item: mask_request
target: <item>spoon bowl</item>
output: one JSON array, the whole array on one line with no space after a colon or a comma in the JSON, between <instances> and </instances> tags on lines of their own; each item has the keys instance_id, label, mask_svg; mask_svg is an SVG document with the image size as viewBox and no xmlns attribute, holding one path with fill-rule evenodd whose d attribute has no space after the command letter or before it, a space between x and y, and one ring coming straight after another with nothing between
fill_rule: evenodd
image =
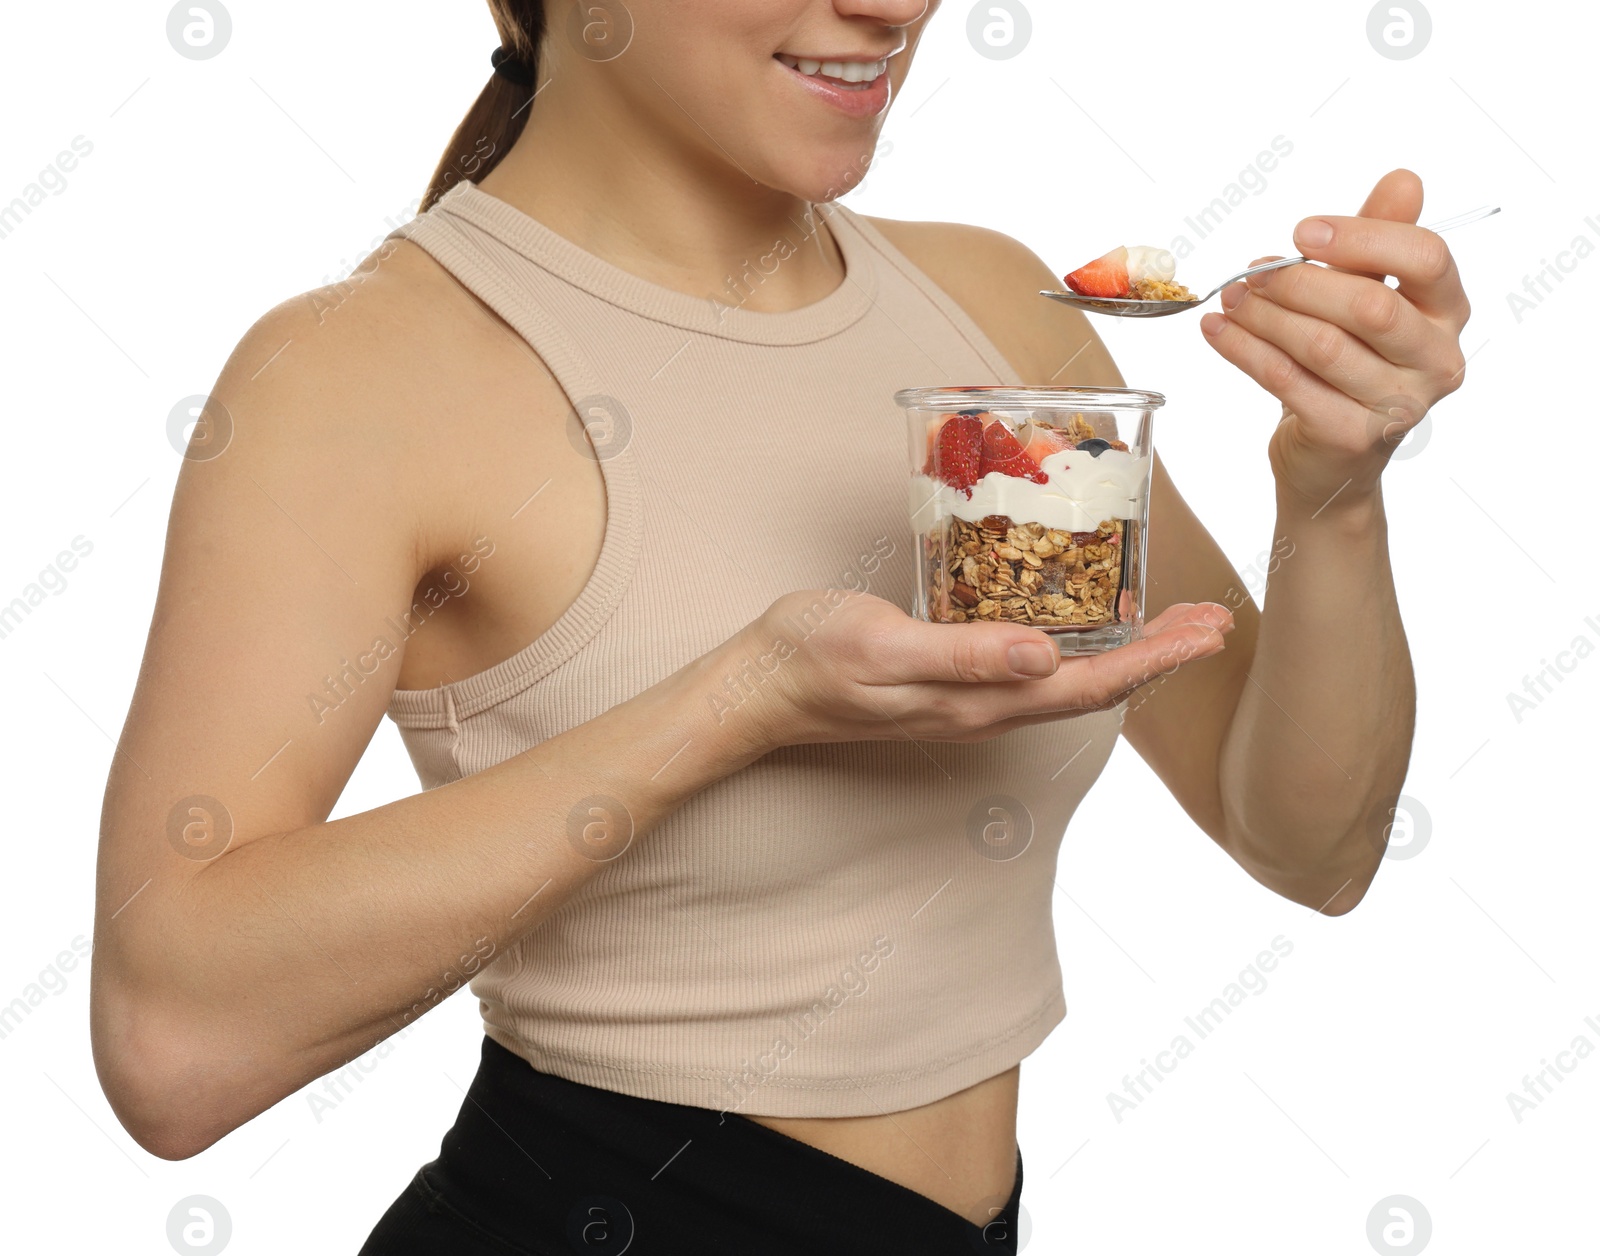
<instances>
[{"instance_id":1,"label":"spoon bowl","mask_svg":"<svg viewBox=\"0 0 1600 1256\"><path fill-rule=\"evenodd\" d=\"M1040 295L1086 311L1126 318L1157 318L1201 307L1229 285L1254 274L1309 261L1306 257L1296 256L1263 263L1249 268L1223 281L1206 294L1192 301L1094 297L1071 292L1040 290ZM1426 229L1439 232L1474 222L1500 212L1500 206L1485 207L1428 225Z\"/></svg>"}]
</instances>

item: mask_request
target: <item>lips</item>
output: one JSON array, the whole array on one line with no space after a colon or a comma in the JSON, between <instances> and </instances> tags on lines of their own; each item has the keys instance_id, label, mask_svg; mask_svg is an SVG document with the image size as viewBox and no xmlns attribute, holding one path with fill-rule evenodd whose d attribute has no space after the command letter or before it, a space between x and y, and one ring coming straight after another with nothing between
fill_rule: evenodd
<instances>
[{"instance_id":1,"label":"lips","mask_svg":"<svg viewBox=\"0 0 1600 1256\"><path fill-rule=\"evenodd\" d=\"M799 58L780 53L773 56L783 73L814 98L851 118L861 119L875 116L887 108L890 96L887 58L877 61L824 61ZM838 71L838 75L823 73L823 70ZM814 72L806 72L811 67L816 67Z\"/></svg>"}]
</instances>

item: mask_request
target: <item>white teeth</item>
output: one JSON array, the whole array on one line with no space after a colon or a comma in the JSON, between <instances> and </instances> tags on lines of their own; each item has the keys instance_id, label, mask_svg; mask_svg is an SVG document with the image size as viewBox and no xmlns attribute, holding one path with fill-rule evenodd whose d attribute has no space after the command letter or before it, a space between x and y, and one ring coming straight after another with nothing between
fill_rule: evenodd
<instances>
[{"instance_id":1,"label":"white teeth","mask_svg":"<svg viewBox=\"0 0 1600 1256\"><path fill-rule=\"evenodd\" d=\"M778 59L787 66L809 76L821 75L855 83L874 81L887 72L887 59L872 63L831 61L827 62L794 57L786 54L778 54Z\"/></svg>"}]
</instances>

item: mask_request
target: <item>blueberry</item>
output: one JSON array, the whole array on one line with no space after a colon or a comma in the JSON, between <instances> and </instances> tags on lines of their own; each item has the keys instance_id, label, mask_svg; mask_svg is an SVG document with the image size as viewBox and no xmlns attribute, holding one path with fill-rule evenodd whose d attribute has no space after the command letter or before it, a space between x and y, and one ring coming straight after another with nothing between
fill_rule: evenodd
<instances>
[{"instance_id":1,"label":"blueberry","mask_svg":"<svg viewBox=\"0 0 1600 1256\"><path fill-rule=\"evenodd\" d=\"M968 409L957 411L957 416L968 417L981 417L984 412L979 409Z\"/></svg>"},{"instance_id":2,"label":"blueberry","mask_svg":"<svg viewBox=\"0 0 1600 1256\"><path fill-rule=\"evenodd\" d=\"M1096 458L1104 451L1112 447L1108 441L1098 438L1090 438L1077 443L1075 448L1089 453Z\"/></svg>"}]
</instances>

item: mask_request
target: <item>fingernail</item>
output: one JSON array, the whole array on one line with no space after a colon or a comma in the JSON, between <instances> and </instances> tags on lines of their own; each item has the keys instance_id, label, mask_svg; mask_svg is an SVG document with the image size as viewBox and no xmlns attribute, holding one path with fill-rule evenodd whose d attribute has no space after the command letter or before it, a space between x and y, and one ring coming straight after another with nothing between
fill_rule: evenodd
<instances>
[{"instance_id":1,"label":"fingernail","mask_svg":"<svg viewBox=\"0 0 1600 1256\"><path fill-rule=\"evenodd\" d=\"M1221 294L1220 301L1225 310L1231 311L1237 307L1247 294L1248 290L1247 285L1239 283L1227 286Z\"/></svg>"},{"instance_id":2,"label":"fingernail","mask_svg":"<svg viewBox=\"0 0 1600 1256\"><path fill-rule=\"evenodd\" d=\"M1319 248L1327 245L1333 237L1333 226L1326 221L1319 219L1307 219L1300 223L1296 229L1294 237L1296 243L1303 248Z\"/></svg>"},{"instance_id":3,"label":"fingernail","mask_svg":"<svg viewBox=\"0 0 1600 1256\"><path fill-rule=\"evenodd\" d=\"M1200 325L1203 334L1213 338L1221 334L1227 324L1227 319L1222 315L1210 311L1201 318Z\"/></svg>"},{"instance_id":4,"label":"fingernail","mask_svg":"<svg viewBox=\"0 0 1600 1256\"><path fill-rule=\"evenodd\" d=\"M1007 661L1014 672L1028 676L1042 676L1054 673L1060 652L1040 641L1015 644L1008 650Z\"/></svg>"}]
</instances>

